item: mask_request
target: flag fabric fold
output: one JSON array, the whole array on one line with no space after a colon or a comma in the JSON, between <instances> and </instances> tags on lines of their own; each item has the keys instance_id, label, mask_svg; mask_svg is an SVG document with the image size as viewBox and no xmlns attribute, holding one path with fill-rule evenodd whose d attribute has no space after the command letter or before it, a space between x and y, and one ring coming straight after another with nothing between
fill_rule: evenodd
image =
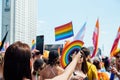
<instances>
[{"instance_id":1,"label":"flag fabric fold","mask_svg":"<svg viewBox=\"0 0 120 80\"><path fill-rule=\"evenodd\" d=\"M85 34L86 26L86 22L85 22L82 27L74 38L73 40L79 40L83 41L83 39Z\"/></svg>"},{"instance_id":2,"label":"flag fabric fold","mask_svg":"<svg viewBox=\"0 0 120 80\"><path fill-rule=\"evenodd\" d=\"M95 27L93 34L93 38L91 39L93 39L93 43L94 47L93 48L93 52L91 56L92 59L96 54L98 49L98 44L99 32L99 19L97 19Z\"/></svg>"},{"instance_id":3,"label":"flag fabric fold","mask_svg":"<svg viewBox=\"0 0 120 80\"><path fill-rule=\"evenodd\" d=\"M55 28L55 41L56 41L68 38L73 36L74 35L73 31L73 27L72 22L69 22L69 23L59 26Z\"/></svg>"},{"instance_id":4,"label":"flag fabric fold","mask_svg":"<svg viewBox=\"0 0 120 80\"><path fill-rule=\"evenodd\" d=\"M117 35L114 41L110 52L110 56L112 57L113 56L116 49L117 49L120 37L120 26L118 29Z\"/></svg>"}]
</instances>

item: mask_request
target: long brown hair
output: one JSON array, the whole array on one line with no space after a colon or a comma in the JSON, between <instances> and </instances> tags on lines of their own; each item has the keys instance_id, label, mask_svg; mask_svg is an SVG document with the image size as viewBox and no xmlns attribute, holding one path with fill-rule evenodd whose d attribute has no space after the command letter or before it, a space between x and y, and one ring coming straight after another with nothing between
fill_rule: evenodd
<instances>
[{"instance_id":1,"label":"long brown hair","mask_svg":"<svg viewBox=\"0 0 120 80\"><path fill-rule=\"evenodd\" d=\"M86 57L83 51L80 51L82 55L83 59L81 70L84 71L82 72L86 74L88 72L88 68L87 64Z\"/></svg>"},{"instance_id":2,"label":"long brown hair","mask_svg":"<svg viewBox=\"0 0 120 80\"><path fill-rule=\"evenodd\" d=\"M19 41L14 43L8 47L5 53L4 59L4 63L3 74L5 80L23 80L21 79L25 78L31 79L31 73L30 62L31 54L30 47L26 44Z\"/></svg>"}]
</instances>

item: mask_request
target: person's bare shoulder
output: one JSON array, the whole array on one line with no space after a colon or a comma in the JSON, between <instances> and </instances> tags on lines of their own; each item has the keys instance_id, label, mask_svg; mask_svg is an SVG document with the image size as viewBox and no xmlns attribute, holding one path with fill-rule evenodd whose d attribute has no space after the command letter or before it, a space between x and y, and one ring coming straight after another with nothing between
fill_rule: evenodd
<instances>
[{"instance_id":1,"label":"person's bare shoulder","mask_svg":"<svg viewBox=\"0 0 120 80\"><path fill-rule=\"evenodd\" d=\"M58 66L57 65L58 74L60 74L64 72L64 69L62 67Z\"/></svg>"}]
</instances>

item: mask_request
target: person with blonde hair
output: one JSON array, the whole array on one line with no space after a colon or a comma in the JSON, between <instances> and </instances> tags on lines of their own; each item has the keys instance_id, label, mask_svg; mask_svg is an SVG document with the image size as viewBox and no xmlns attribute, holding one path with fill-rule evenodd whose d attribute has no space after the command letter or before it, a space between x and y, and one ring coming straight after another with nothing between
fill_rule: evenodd
<instances>
[{"instance_id":1,"label":"person with blonde hair","mask_svg":"<svg viewBox=\"0 0 120 80\"><path fill-rule=\"evenodd\" d=\"M110 80L120 80L120 49L118 49L114 52L113 56L115 57L115 65L113 66L111 66L111 71L110 69L111 73Z\"/></svg>"}]
</instances>

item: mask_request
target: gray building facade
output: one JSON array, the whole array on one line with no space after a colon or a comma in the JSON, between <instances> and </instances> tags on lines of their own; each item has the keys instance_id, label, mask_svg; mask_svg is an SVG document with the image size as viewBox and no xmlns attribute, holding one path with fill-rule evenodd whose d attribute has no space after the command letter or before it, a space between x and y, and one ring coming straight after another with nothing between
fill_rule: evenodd
<instances>
[{"instance_id":1,"label":"gray building facade","mask_svg":"<svg viewBox=\"0 0 120 80\"><path fill-rule=\"evenodd\" d=\"M8 31L8 33L7 37L6 42L9 42L10 44L16 41L21 41L26 43L30 45L33 43L31 43L33 39L36 39L36 33L37 29L36 31L38 25L36 24L38 24L37 20L38 16L38 0L2 0L2 29L1 29L2 31L1 36L2 34L2 38L1 38L2 40L4 36L7 31Z\"/></svg>"}]
</instances>

